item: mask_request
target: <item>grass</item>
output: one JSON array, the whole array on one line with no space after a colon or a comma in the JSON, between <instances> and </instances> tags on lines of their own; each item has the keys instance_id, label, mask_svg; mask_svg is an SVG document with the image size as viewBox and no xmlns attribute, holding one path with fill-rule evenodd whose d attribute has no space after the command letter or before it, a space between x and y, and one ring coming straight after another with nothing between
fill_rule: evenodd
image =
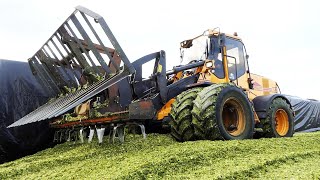
<instances>
[{"instance_id":1,"label":"grass","mask_svg":"<svg viewBox=\"0 0 320 180\"><path fill-rule=\"evenodd\" d=\"M149 134L147 139L143 139L139 136L128 135L124 144L110 144L106 143L99 145L95 142L90 144L70 143L64 143L30 156L14 161L0 165L0 179L246 179L250 178L271 179L320 179L320 132L314 133L297 133L293 138L267 139L262 139L235 141L200 141L179 143L172 139L169 135Z\"/></svg>"}]
</instances>

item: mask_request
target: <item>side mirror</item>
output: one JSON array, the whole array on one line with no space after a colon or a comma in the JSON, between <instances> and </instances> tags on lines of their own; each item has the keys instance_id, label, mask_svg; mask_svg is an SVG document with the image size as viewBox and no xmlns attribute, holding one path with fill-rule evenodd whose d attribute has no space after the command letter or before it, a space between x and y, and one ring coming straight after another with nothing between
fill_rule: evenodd
<instances>
[{"instance_id":1,"label":"side mirror","mask_svg":"<svg viewBox=\"0 0 320 180\"><path fill-rule=\"evenodd\" d=\"M191 40L186 40L181 42L180 44L181 48L190 48L193 44L192 45L193 39L189 39Z\"/></svg>"},{"instance_id":2,"label":"side mirror","mask_svg":"<svg viewBox=\"0 0 320 180\"><path fill-rule=\"evenodd\" d=\"M247 53L246 57L247 61L249 59L249 55Z\"/></svg>"}]
</instances>

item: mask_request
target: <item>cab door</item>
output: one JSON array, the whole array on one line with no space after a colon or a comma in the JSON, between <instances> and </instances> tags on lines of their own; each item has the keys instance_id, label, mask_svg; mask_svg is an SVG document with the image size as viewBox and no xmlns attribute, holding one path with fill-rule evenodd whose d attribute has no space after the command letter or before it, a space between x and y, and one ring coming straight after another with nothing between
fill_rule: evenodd
<instances>
[{"instance_id":1,"label":"cab door","mask_svg":"<svg viewBox=\"0 0 320 180\"><path fill-rule=\"evenodd\" d=\"M229 80L242 88L246 90L249 90L249 84L248 79L249 77L247 63L244 47L243 43L240 40L231 38L230 37L226 37L224 42L225 48L226 69L228 69L228 72L227 70Z\"/></svg>"}]
</instances>

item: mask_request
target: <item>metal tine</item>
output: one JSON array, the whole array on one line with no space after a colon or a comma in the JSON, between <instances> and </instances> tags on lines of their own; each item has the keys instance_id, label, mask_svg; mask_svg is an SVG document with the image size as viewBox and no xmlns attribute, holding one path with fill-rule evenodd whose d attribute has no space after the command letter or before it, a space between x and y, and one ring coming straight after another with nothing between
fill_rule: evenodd
<instances>
[{"instance_id":1,"label":"metal tine","mask_svg":"<svg viewBox=\"0 0 320 180\"><path fill-rule=\"evenodd\" d=\"M99 127L101 128L96 127L97 135L99 144L100 144L104 141L103 140L105 129L104 127Z\"/></svg>"},{"instance_id":2,"label":"metal tine","mask_svg":"<svg viewBox=\"0 0 320 180\"><path fill-rule=\"evenodd\" d=\"M140 127L143 138L143 139L147 139L146 138L145 126L142 124L138 124L139 128Z\"/></svg>"},{"instance_id":3,"label":"metal tine","mask_svg":"<svg viewBox=\"0 0 320 180\"><path fill-rule=\"evenodd\" d=\"M59 104L61 104L62 101L65 101L65 97L61 97L59 98L54 101L50 103L48 103L43 106L42 106L35 111L32 112L34 115L32 119L31 118L31 122L35 122L34 120L39 118L46 119L51 112L52 114L52 109L53 109L57 108Z\"/></svg>"},{"instance_id":4,"label":"metal tine","mask_svg":"<svg viewBox=\"0 0 320 180\"><path fill-rule=\"evenodd\" d=\"M82 99L87 99L91 97L93 91L100 92L104 89L106 89L106 87L105 86L102 90L101 88L104 87L102 86L108 83L111 84L107 87L110 87L113 83L109 82L113 79L106 79L108 80L101 81L94 84L90 86L86 89L82 89L84 90L84 92L80 90L76 93L81 93L81 95L79 96L74 96L72 100L67 102L66 102L64 106L60 106L64 108L60 108L57 110L51 112L54 112L50 114L60 114L67 112L70 109L76 106L76 104L83 102ZM66 106L71 103L71 101L73 105L71 106ZM51 116L48 117L51 118L55 116L55 115Z\"/></svg>"},{"instance_id":5,"label":"metal tine","mask_svg":"<svg viewBox=\"0 0 320 180\"><path fill-rule=\"evenodd\" d=\"M73 128L74 129L70 130L70 141L72 141L76 142L78 139L78 131L77 130Z\"/></svg>"},{"instance_id":6,"label":"metal tine","mask_svg":"<svg viewBox=\"0 0 320 180\"><path fill-rule=\"evenodd\" d=\"M45 77L43 77L42 71L41 73L34 63L32 59L29 59L28 62L33 74L34 74L35 77L40 84L46 91L50 92L50 96L51 95L55 94L55 92L52 88L50 84L46 81Z\"/></svg>"},{"instance_id":7,"label":"metal tine","mask_svg":"<svg viewBox=\"0 0 320 180\"><path fill-rule=\"evenodd\" d=\"M65 47L65 46L61 40L58 35L58 33L54 33L56 34L54 35L59 42L60 44L68 55L72 55L72 54L69 49ZM79 64L73 59L75 58L71 58L71 59L75 65L79 68L81 68Z\"/></svg>"},{"instance_id":8,"label":"metal tine","mask_svg":"<svg viewBox=\"0 0 320 180\"><path fill-rule=\"evenodd\" d=\"M116 138L117 139L122 143L124 142L124 132L125 134L124 130L125 126L124 124L118 124L115 126L111 126L111 130L109 136L109 141L110 143L114 143Z\"/></svg>"},{"instance_id":9,"label":"metal tine","mask_svg":"<svg viewBox=\"0 0 320 180\"><path fill-rule=\"evenodd\" d=\"M111 72L108 66L104 60L101 55L94 46L94 45L87 33L85 31L81 24L77 18L73 13L70 17L71 20L77 28L79 32L84 39L84 40L88 42L88 45L89 47L92 51L96 58L100 63L100 64L107 73L110 74Z\"/></svg>"},{"instance_id":10,"label":"metal tine","mask_svg":"<svg viewBox=\"0 0 320 180\"><path fill-rule=\"evenodd\" d=\"M46 54L47 58L48 58L53 61L53 64L55 68L58 72L61 72L60 69L62 69L62 71L67 77L71 80L71 76L67 73L65 69L57 57L54 53L51 48L48 44L44 45L48 48L54 57L55 58L50 57L49 53L48 53L44 47L42 49L45 54ZM72 83L69 82L71 81L64 81L65 82L70 86L68 87L72 87ZM66 76L60 76L62 80L64 80L64 77ZM61 68L58 67L56 63L58 63ZM59 75L62 73L58 73Z\"/></svg>"},{"instance_id":11,"label":"metal tine","mask_svg":"<svg viewBox=\"0 0 320 180\"><path fill-rule=\"evenodd\" d=\"M73 108L78 104L84 101L83 99L88 99L93 96L93 93L96 94L111 86L113 84L128 76L125 75L125 76L118 74L121 77L118 79L115 77L114 76L110 78L96 83L91 86L89 86L89 88L85 90L85 92L80 95L82 96L75 96L72 101L71 100L68 104L72 102L73 105L66 106L62 106L64 107L57 110L59 111L55 111L54 114L61 114L66 112L72 108ZM54 117L52 116L48 117L50 118Z\"/></svg>"},{"instance_id":12,"label":"metal tine","mask_svg":"<svg viewBox=\"0 0 320 180\"><path fill-rule=\"evenodd\" d=\"M23 124L25 122L35 122L32 120L36 118L34 117L42 116L43 113L47 113L48 112L44 110L47 110L45 109L51 106L51 104L47 103L41 106L41 107L30 113L25 116L18 121L20 122L16 122L13 124ZM56 100L61 100L61 98L60 98ZM52 102L54 103L57 101ZM42 113L39 113L40 112Z\"/></svg>"},{"instance_id":13,"label":"metal tine","mask_svg":"<svg viewBox=\"0 0 320 180\"><path fill-rule=\"evenodd\" d=\"M68 103L72 97L70 96L66 96L68 97L61 97L52 102L46 106L42 106L35 111L34 110L35 114L33 118L32 118L31 122L35 122L34 120L39 118L44 119L46 119L56 112L58 108L59 108L66 103ZM83 89L74 94L77 94L81 93L81 91L85 91Z\"/></svg>"},{"instance_id":14,"label":"metal tine","mask_svg":"<svg viewBox=\"0 0 320 180\"><path fill-rule=\"evenodd\" d=\"M76 142L77 140L78 142L79 136L78 138L78 133L75 129L72 134L72 136L75 144Z\"/></svg>"},{"instance_id":15,"label":"metal tine","mask_svg":"<svg viewBox=\"0 0 320 180\"><path fill-rule=\"evenodd\" d=\"M58 109L64 106L74 98L73 96L65 96L67 97L62 97L61 100L56 102L50 106L48 110L50 112L46 112L43 114L38 116L37 118L40 117L44 119L46 119L52 117L52 115L56 113L57 109ZM80 91L76 92L79 93L79 92Z\"/></svg>"},{"instance_id":16,"label":"metal tine","mask_svg":"<svg viewBox=\"0 0 320 180\"><path fill-rule=\"evenodd\" d=\"M54 107L51 109L55 109L52 111L50 112L53 112L49 114L48 118L52 118L56 114L61 114L61 110L62 111L65 111L63 113L74 107L76 106L74 106L66 107L66 106L72 102L72 103L77 102L85 96L92 92L92 90L94 90L100 86L104 81L100 81L102 82L98 82L94 84L93 84L86 89L82 89L79 91L77 91L71 98L73 99L70 99L70 97L67 98L69 99L65 99L64 105L59 107L64 107L66 108L60 108L58 109ZM81 103L80 101L79 103Z\"/></svg>"},{"instance_id":17,"label":"metal tine","mask_svg":"<svg viewBox=\"0 0 320 180\"><path fill-rule=\"evenodd\" d=\"M116 131L120 142L123 143L124 143L125 130L124 132L125 125L122 125L118 126L118 127Z\"/></svg>"},{"instance_id":18,"label":"metal tine","mask_svg":"<svg viewBox=\"0 0 320 180\"><path fill-rule=\"evenodd\" d=\"M50 41L58 52L62 58L64 62L65 62L67 66L73 74L73 76L75 76L74 71L71 67L70 63L67 61L63 55L58 47L53 40L52 38L51 41ZM72 81L73 86L76 87L77 85L77 84L74 79L75 78L71 77L69 73L67 71L68 76L69 76L71 81ZM59 60L50 47L51 46L48 46L50 50L57 60L60 62ZM65 69L63 65L62 67L64 69Z\"/></svg>"},{"instance_id":19,"label":"metal tine","mask_svg":"<svg viewBox=\"0 0 320 180\"><path fill-rule=\"evenodd\" d=\"M96 74L102 75L92 59L87 50L85 49L77 36L68 23L64 24L66 25L68 29L71 33L72 35L75 39L78 44L83 52L84 52L91 63L94 70L95 70ZM63 34L62 31L61 34Z\"/></svg>"},{"instance_id":20,"label":"metal tine","mask_svg":"<svg viewBox=\"0 0 320 180\"><path fill-rule=\"evenodd\" d=\"M62 98L59 98L51 103L47 103L36 110L32 112L20 120L25 121L35 122L35 118L36 119L40 117L44 117L48 112L52 106L52 104L56 104L59 100L60 102ZM30 115L30 119L29 117Z\"/></svg>"},{"instance_id":21,"label":"metal tine","mask_svg":"<svg viewBox=\"0 0 320 180\"><path fill-rule=\"evenodd\" d=\"M49 113L52 106L53 105L57 104L58 103L64 99L61 97L51 103L49 103L44 106L39 108L39 111L38 108L35 114L34 113L32 118L31 120L32 122L36 122L35 119L42 118L40 117L46 118L47 114Z\"/></svg>"},{"instance_id":22,"label":"metal tine","mask_svg":"<svg viewBox=\"0 0 320 180\"><path fill-rule=\"evenodd\" d=\"M68 136L66 140L68 142L72 141L71 140L71 136L72 130L68 129L66 130L66 134L68 134Z\"/></svg>"},{"instance_id":23,"label":"metal tine","mask_svg":"<svg viewBox=\"0 0 320 180\"><path fill-rule=\"evenodd\" d=\"M57 139L57 142L61 142L61 137L63 133L63 130L59 130L58 133L57 137L58 135Z\"/></svg>"},{"instance_id":24,"label":"metal tine","mask_svg":"<svg viewBox=\"0 0 320 180\"><path fill-rule=\"evenodd\" d=\"M84 139L86 136L86 134L83 127L79 130L79 138L81 143L84 143Z\"/></svg>"},{"instance_id":25,"label":"metal tine","mask_svg":"<svg viewBox=\"0 0 320 180\"><path fill-rule=\"evenodd\" d=\"M73 94L73 96L61 97L61 100L57 101L55 101L49 106L42 109L42 112L40 112L33 117L35 120L39 118L42 119L46 119L58 116L57 113L57 112L60 108L64 107L77 97L78 96ZM76 94L77 94L81 93L78 91ZM84 91L85 90L80 90L80 91Z\"/></svg>"},{"instance_id":26,"label":"metal tine","mask_svg":"<svg viewBox=\"0 0 320 180\"><path fill-rule=\"evenodd\" d=\"M103 84L108 83L109 79L106 80L106 82L102 81L96 83L89 87L89 89L83 89L79 91L78 91L71 96L65 97L61 97L50 104L45 104L47 105L42 106L35 111L34 111L23 118L19 122L19 124L23 124L25 122L29 123L39 121L44 119L51 118L65 112L74 107L74 105L67 107L65 106L71 103L69 102L79 102L81 98L82 98L92 92L90 91L93 90L99 90ZM27 118L30 116L31 120Z\"/></svg>"},{"instance_id":27,"label":"metal tine","mask_svg":"<svg viewBox=\"0 0 320 180\"><path fill-rule=\"evenodd\" d=\"M64 139L63 140L65 133L64 131L66 130L61 130L59 142L62 142Z\"/></svg>"},{"instance_id":28,"label":"metal tine","mask_svg":"<svg viewBox=\"0 0 320 180\"><path fill-rule=\"evenodd\" d=\"M32 59L33 59L37 68L40 68L41 68L41 69L44 73L43 72L44 76L48 76L47 77L48 84L52 85L50 86L56 89L59 94L61 91L58 86L54 81L51 76L48 72L45 66L41 66L38 59L37 59L35 55ZM39 70L40 73L40 69Z\"/></svg>"},{"instance_id":29,"label":"metal tine","mask_svg":"<svg viewBox=\"0 0 320 180\"><path fill-rule=\"evenodd\" d=\"M68 106L69 104L78 98L81 98L78 96L80 96L87 90L85 89L80 89L82 90L78 91L71 96L64 97L63 100L65 101L62 101L50 108L51 110L51 112L47 114L46 114L44 118L50 118L58 116L56 114L61 111L61 109L66 111L65 112L74 107L79 104L77 104L73 106L68 108ZM69 109L68 110L63 108L63 107L67 108Z\"/></svg>"},{"instance_id":30,"label":"metal tine","mask_svg":"<svg viewBox=\"0 0 320 180\"><path fill-rule=\"evenodd\" d=\"M32 119L33 122L37 121L37 119L46 119L50 117L51 115L55 113L56 109L61 107L64 103L66 101L66 97L62 97L60 98L56 101L55 101L43 109L39 113L35 114L33 118ZM71 98L69 96L67 100Z\"/></svg>"},{"instance_id":31,"label":"metal tine","mask_svg":"<svg viewBox=\"0 0 320 180\"><path fill-rule=\"evenodd\" d=\"M95 130L93 127L90 127L90 131L88 141L88 143L91 143L94 136Z\"/></svg>"},{"instance_id":32,"label":"metal tine","mask_svg":"<svg viewBox=\"0 0 320 180\"><path fill-rule=\"evenodd\" d=\"M71 129L67 129L65 130L64 141L69 141L67 140L71 141L71 131L72 133ZM70 138L69 140L69 136L70 134Z\"/></svg>"},{"instance_id":33,"label":"metal tine","mask_svg":"<svg viewBox=\"0 0 320 180\"><path fill-rule=\"evenodd\" d=\"M116 131L117 127L113 125L112 125L110 129L109 139L109 143L114 143L115 141Z\"/></svg>"},{"instance_id":34,"label":"metal tine","mask_svg":"<svg viewBox=\"0 0 320 180\"><path fill-rule=\"evenodd\" d=\"M74 129L73 128L70 132L70 141L75 141L73 142L77 141L77 131Z\"/></svg>"},{"instance_id":35,"label":"metal tine","mask_svg":"<svg viewBox=\"0 0 320 180\"><path fill-rule=\"evenodd\" d=\"M105 46L101 40L99 36L94 29L92 25L86 16L83 12L80 12L80 13L86 22L93 33L100 44L103 48L105 52L105 53L108 57L115 68L116 68L117 72L120 70L119 66L114 62L113 58L110 54L108 50Z\"/></svg>"},{"instance_id":36,"label":"metal tine","mask_svg":"<svg viewBox=\"0 0 320 180\"><path fill-rule=\"evenodd\" d=\"M59 130L57 131L55 131L54 136L53 142L58 142L59 134Z\"/></svg>"}]
</instances>

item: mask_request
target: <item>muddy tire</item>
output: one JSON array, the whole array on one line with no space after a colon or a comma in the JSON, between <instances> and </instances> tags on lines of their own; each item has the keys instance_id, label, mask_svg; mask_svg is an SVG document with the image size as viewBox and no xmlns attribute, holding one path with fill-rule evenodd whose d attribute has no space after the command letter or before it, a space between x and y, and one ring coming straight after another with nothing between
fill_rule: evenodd
<instances>
[{"instance_id":1,"label":"muddy tire","mask_svg":"<svg viewBox=\"0 0 320 180\"><path fill-rule=\"evenodd\" d=\"M219 139L229 140L236 139L245 139L252 138L253 134L254 124L254 118L252 106L250 102L244 92L233 84L215 84L210 86L203 89L198 95L194 101L194 106L192 112L192 123L194 124L195 132L196 136L206 139L212 140Z\"/></svg>"},{"instance_id":2,"label":"muddy tire","mask_svg":"<svg viewBox=\"0 0 320 180\"><path fill-rule=\"evenodd\" d=\"M270 106L267 111L267 116L265 119L261 119L260 122L262 125L264 137L292 137L294 133L294 122L293 111L290 106L284 99L280 98L275 98L272 102Z\"/></svg>"},{"instance_id":3,"label":"muddy tire","mask_svg":"<svg viewBox=\"0 0 320 180\"><path fill-rule=\"evenodd\" d=\"M183 92L176 97L176 101L172 104L172 108L170 114L171 122L170 120L171 131L171 135L178 141L182 142L186 141L195 140L196 138L194 132L194 128L192 124L192 118L191 111L193 107L193 101L196 97L198 92L199 92L203 89L201 88L194 88Z\"/></svg>"}]
</instances>

